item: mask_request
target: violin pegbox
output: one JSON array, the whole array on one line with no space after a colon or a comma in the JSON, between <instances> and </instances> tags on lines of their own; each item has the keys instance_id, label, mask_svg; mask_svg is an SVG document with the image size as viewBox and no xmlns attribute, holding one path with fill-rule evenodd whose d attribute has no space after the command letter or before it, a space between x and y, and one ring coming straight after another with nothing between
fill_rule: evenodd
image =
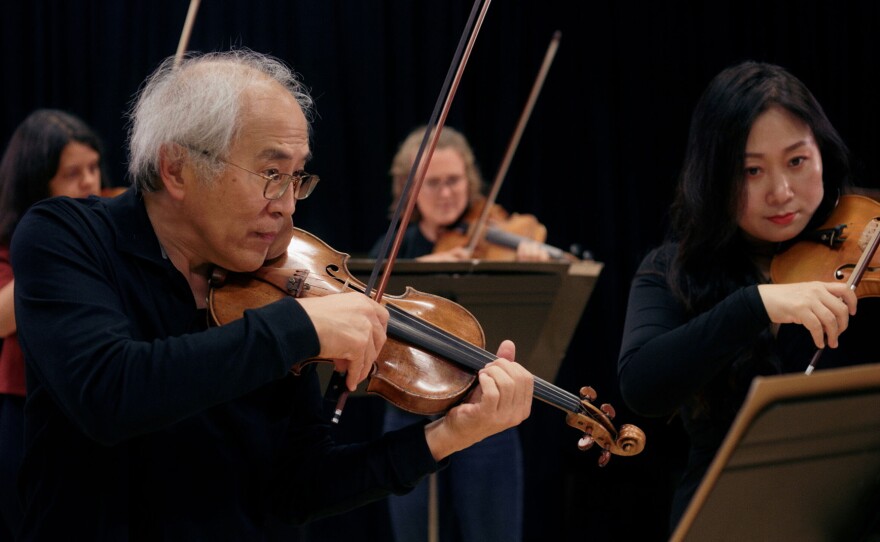
<instances>
[{"instance_id":1,"label":"violin pegbox","mask_svg":"<svg viewBox=\"0 0 880 542\"><path fill-rule=\"evenodd\" d=\"M568 424L583 431L583 435L578 441L577 447L583 451L590 449L597 442L602 449L598 462L599 467L605 467L610 460L611 454L624 455L635 455L641 452L644 447L645 437L643 432L637 427L630 425L623 425L618 433L611 421L615 416L615 410L612 405L606 403L597 408L592 404L597 398L596 390L589 386L580 388L580 407L579 412L570 412L567 416L566 420Z\"/></svg>"}]
</instances>

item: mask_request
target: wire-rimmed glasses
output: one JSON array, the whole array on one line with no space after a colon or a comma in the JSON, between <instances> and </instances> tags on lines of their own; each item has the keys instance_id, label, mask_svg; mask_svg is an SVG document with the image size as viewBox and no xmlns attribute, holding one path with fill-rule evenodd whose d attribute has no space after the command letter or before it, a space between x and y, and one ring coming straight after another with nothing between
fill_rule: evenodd
<instances>
[{"instance_id":1,"label":"wire-rimmed glasses","mask_svg":"<svg viewBox=\"0 0 880 542\"><path fill-rule=\"evenodd\" d=\"M266 181L263 192L263 196L268 200L276 200L282 197L286 192L289 186L293 185L294 195L295 199L300 200L306 199L312 192L320 180L319 176L309 173L304 170L299 170L289 174L276 172L269 175L260 174L221 158L217 157L216 159L226 164L251 174L258 176Z\"/></svg>"}]
</instances>

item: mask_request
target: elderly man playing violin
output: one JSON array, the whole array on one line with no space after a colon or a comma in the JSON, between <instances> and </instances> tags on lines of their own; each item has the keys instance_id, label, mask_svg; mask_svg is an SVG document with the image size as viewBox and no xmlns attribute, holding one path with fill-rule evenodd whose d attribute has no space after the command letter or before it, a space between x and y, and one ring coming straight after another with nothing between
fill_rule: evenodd
<instances>
[{"instance_id":1,"label":"elderly man playing violin","mask_svg":"<svg viewBox=\"0 0 880 542\"><path fill-rule=\"evenodd\" d=\"M131 111L129 172L136 188L114 199L53 199L34 206L18 227L11 256L19 281L15 293L19 334L28 370L27 451L19 483L26 516L20 540L262 540L273 522L301 523L411 489L425 476L440 469L449 455L522 422L530 413L534 377L514 361L514 344L505 340L494 360L479 371L475 391L440 419L391 432L372 442L343 446L332 442L316 375L309 364L298 377L289 370L294 363L313 358L332 360L351 391L366 378L386 339L389 311L363 294L351 293L299 298L289 296L244 312L240 319L218 326L208 325L209 278L215 268L248 274L285 250L296 202L309 196L319 179L303 170L308 159L312 101L291 70L271 57L245 50L192 56L176 67L169 58L147 80Z\"/></svg>"}]
</instances>

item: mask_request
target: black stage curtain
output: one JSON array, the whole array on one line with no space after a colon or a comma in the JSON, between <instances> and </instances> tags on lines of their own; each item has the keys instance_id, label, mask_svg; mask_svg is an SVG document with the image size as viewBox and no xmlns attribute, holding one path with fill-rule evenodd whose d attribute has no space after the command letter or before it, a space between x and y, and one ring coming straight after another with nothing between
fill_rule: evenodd
<instances>
[{"instance_id":1,"label":"black stage curtain","mask_svg":"<svg viewBox=\"0 0 880 542\"><path fill-rule=\"evenodd\" d=\"M617 392L616 361L629 281L643 254L661 240L675 177L681 163L690 111L709 78L728 65L748 58L781 64L800 77L815 94L860 161L859 184L878 188L877 164L869 158L878 146L880 110L871 72L877 70L880 5L873 2L720 0L713 2L664 1L636 3L553 0L496 1L491 4L446 122L469 136L488 183L495 177L552 36L561 31L559 49L497 199L508 211L533 214L547 226L549 243L566 249L577 244L606 264L555 383L568 391L592 384L602 401L615 405L619 423L636 423L647 432L647 449L638 457L613 459L607 468L596 467L596 453L576 451L577 434L565 425L562 413L539 403L523 428L527 462L526 540L550 540L573 536L594 540L665 539L668 495L685 446L676 421L640 419L627 411ZM367 0L213 0L200 3L188 49L202 52L243 46L280 57L301 73L317 101L311 169L324 179L315 194L297 207L295 222L343 252L362 256L386 229L390 159L407 131L429 119L473 4L461 1ZM105 138L113 185L125 185L125 111L139 85L164 57L175 54L189 5L185 0L13 0L0 9L4 80L0 110L0 141L5 145L14 127L35 107L58 107L79 114ZM289 540L347 535L351 541L387 538L384 506L380 503L337 519L290 531ZM347 428L353 438L376 432L377 405L365 399Z\"/></svg>"}]
</instances>

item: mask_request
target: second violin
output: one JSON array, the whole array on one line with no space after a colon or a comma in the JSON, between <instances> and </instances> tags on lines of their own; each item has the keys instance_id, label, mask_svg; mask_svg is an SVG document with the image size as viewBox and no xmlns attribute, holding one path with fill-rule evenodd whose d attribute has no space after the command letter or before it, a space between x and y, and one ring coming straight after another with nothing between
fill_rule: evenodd
<instances>
[{"instance_id":1,"label":"second violin","mask_svg":"<svg viewBox=\"0 0 880 542\"><path fill-rule=\"evenodd\" d=\"M855 292L858 297L880 297L880 256L873 252L866 255L867 259L862 266L858 264L880 228L880 203L868 197L859 195L844 195L829 218L816 230L774 257L771 264L771 278L774 283L792 283L814 280L847 282L855 278ZM861 276L853 277L853 273L858 270Z\"/></svg>"},{"instance_id":2,"label":"second violin","mask_svg":"<svg viewBox=\"0 0 880 542\"><path fill-rule=\"evenodd\" d=\"M546 259L537 251L541 251L550 259L573 261L579 259L575 255L544 243L548 230L532 215L506 212L500 205L493 204L487 208L487 198L480 193L483 182L471 145L462 133L448 126L439 133L436 149L429 164L422 189L417 198L410 224L399 253L400 258L415 258L434 261L473 259L501 261L513 261L517 259ZM390 209L396 209L403 195L404 188L426 128L420 127L411 132L400 145L391 165L393 202ZM532 253L525 258L518 258L518 247L524 241L529 241ZM374 257L378 256L381 238L370 253Z\"/></svg>"},{"instance_id":3,"label":"second violin","mask_svg":"<svg viewBox=\"0 0 880 542\"><path fill-rule=\"evenodd\" d=\"M471 256L475 259L495 261L513 261L517 259L517 250L520 243L527 242L536 243L551 259L558 260L574 261L578 259L576 255L545 243L547 232L546 227L532 214L508 213L499 204L494 204L488 214L488 223L480 229L480 219L486 203L484 199L472 205L464 218L453 227L440 233L434 245L434 253L445 252L457 247L472 247Z\"/></svg>"}]
</instances>

